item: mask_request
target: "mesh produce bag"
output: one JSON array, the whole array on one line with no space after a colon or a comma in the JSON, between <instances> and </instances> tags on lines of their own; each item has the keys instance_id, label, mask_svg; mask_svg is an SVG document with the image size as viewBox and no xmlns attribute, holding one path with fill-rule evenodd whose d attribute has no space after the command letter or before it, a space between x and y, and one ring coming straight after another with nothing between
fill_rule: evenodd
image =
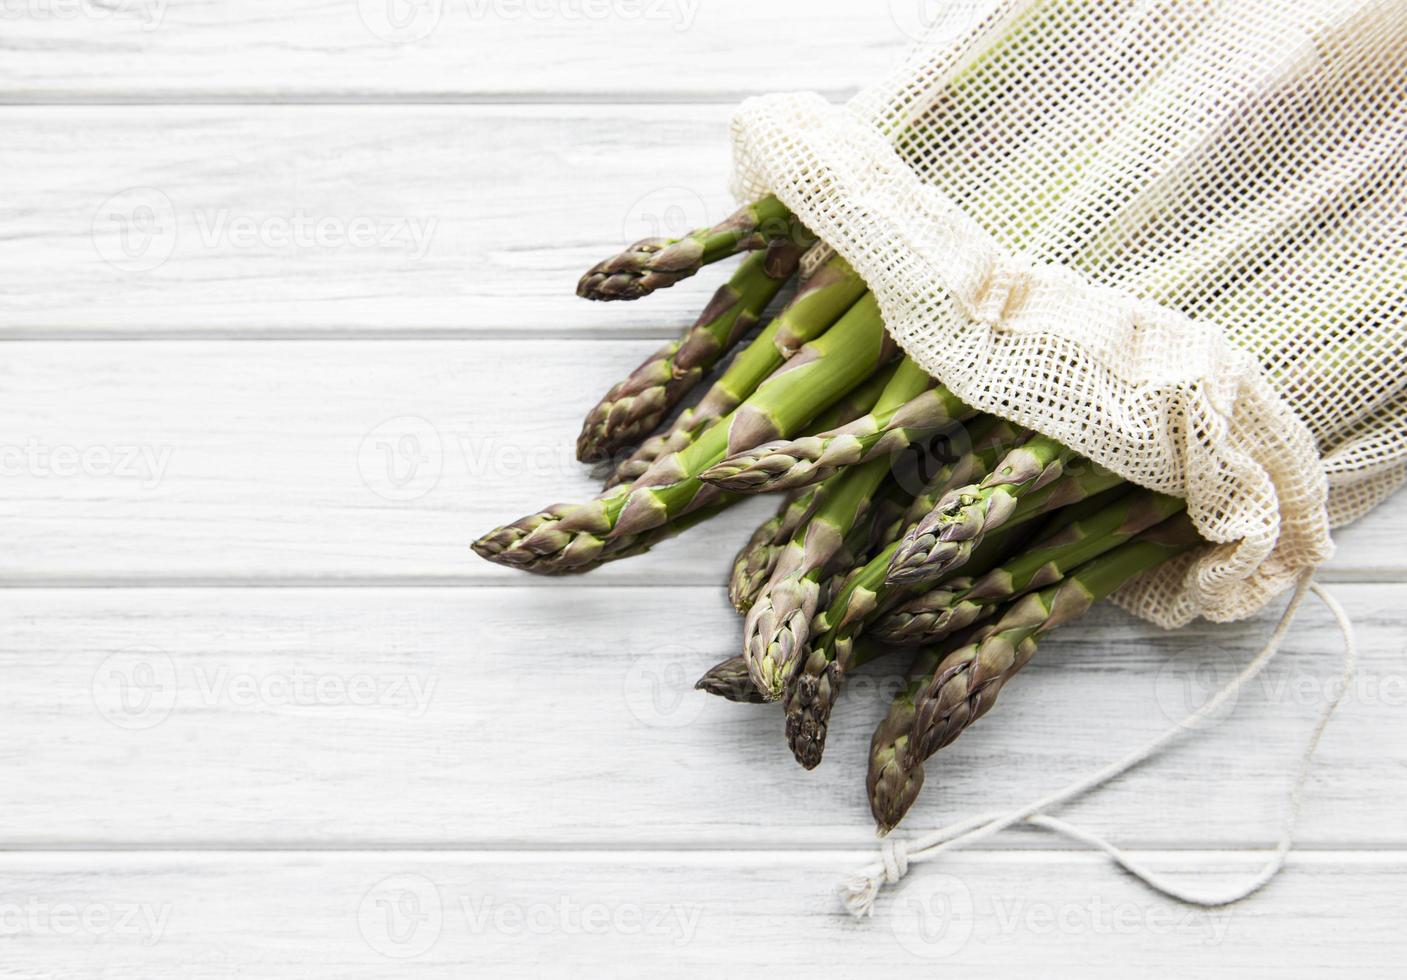
<instances>
[{"instance_id":1,"label":"mesh produce bag","mask_svg":"<svg viewBox=\"0 0 1407 980\"><path fill-rule=\"evenodd\" d=\"M810 94L769 96L745 102L734 120L737 193L750 200L772 191L862 275L880 300L888 328L910 355L972 406L1044 432L1140 485L1186 497L1197 528L1214 546L1130 585L1119 597L1127 608L1162 625L1246 617L1331 554L1330 529L1370 510L1407 477L1407 6L1404 0L971 0L946 6L923 41L891 76L841 107Z\"/></svg>"}]
</instances>

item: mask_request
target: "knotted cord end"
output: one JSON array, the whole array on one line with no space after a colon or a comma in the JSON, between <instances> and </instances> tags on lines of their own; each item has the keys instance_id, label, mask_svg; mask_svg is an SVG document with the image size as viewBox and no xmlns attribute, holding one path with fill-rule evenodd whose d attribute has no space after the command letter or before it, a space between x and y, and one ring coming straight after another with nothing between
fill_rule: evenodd
<instances>
[{"instance_id":1,"label":"knotted cord end","mask_svg":"<svg viewBox=\"0 0 1407 980\"><path fill-rule=\"evenodd\" d=\"M873 915L874 903L882 886L898 883L909 871L909 847L904 841L886 839L882 842L879 863L870 865L847 876L841 888L841 895L847 910L855 918L865 918Z\"/></svg>"},{"instance_id":2,"label":"knotted cord end","mask_svg":"<svg viewBox=\"0 0 1407 980\"><path fill-rule=\"evenodd\" d=\"M1003 815L978 817L943 829L910 843L884 840L879 861L848 876L840 891L848 911L857 918L872 916L877 895L884 885L897 883L908 871L911 863L932 860L941 852L967 847L1020 822L1035 825L1104 852L1129 873L1155 891L1188 904L1205 907L1218 907L1239 901L1258 891L1279 873L1292 846L1303 793L1320 740L1355 676L1358 655L1352 622L1336 599L1314 580L1312 570L1301 574L1298 586L1269 641L1248 665L1201 707L1151 741L1109 765L1022 808ZM1316 595L1331 612L1344 640L1341 685L1320 716L1306 745L1290 792L1283 834L1272 856L1257 874L1245 881L1212 892L1193 892L1160 876L1098 834L1088 832L1042 812L1050 808L1080 797L1154 756L1177 737L1202 726L1228 698L1233 697L1274 659L1307 593Z\"/></svg>"}]
</instances>

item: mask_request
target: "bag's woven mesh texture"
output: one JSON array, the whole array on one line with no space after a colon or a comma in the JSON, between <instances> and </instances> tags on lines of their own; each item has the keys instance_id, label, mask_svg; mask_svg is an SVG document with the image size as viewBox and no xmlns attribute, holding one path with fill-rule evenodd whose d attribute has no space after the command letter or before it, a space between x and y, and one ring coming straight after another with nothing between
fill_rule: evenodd
<instances>
[{"instance_id":1,"label":"bag's woven mesh texture","mask_svg":"<svg viewBox=\"0 0 1407 980\"><path fill-rule=\"evenodd\" d=\"M746 199L773 191L855 266L877 293L890 330L911 355L971 404L1045 432L1141 485L1186 496L1198 529L1217 546L1130 586L1119 599L1158 624L1245 617L1332 551L1329 529L1370 510L1407 477L1407 0L973 0L948 6L928 36L892 76L840 108L806 93L748 100L734 119L737 190Z\"/></svg>"}]
</instances>

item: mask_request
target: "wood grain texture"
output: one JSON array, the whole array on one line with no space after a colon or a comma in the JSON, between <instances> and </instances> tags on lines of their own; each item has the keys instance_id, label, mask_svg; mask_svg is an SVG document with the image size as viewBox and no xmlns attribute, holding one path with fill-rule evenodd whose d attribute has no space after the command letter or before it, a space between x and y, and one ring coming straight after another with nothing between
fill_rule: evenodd
<instances>
[{"instance_id":1,"label":"wood grain texture","mask_svg":"<svg viewBox=\"0 0 1407 980\"><path fill-rule=\"evenodd\" d=\"M636 239L711 224L730 214L728 107L553 106L71 107L0 109L0 123L10 135L0 148L0 164L11 177L0 197L0 335L68 336L181 334L420 335L431 332L670 337L694 319L727 273L718 268L640 303L591 304L574 296L577 279L590 265Z\"/></svg>"},{"instance_id":2,"label":"wood grain texture","mask_svg":"<svg viewBox=\"0 0 1407 980\"><path fill-rule=\"evenodd\" d=\"M900 56L923 25L926 4L913 0L878 5L862 0L835 0L822 4L794 0L535 0L207 0L198 4L163 0L35 0L5 6L0 92L9 101L114 100L356 101L513 99L691 101L736 101L750 93L814 88L839 96L872 82Z\"/></svg>"},{"instance_id":3,"label":"wood grain texture","mask_svg":"<svg viewBox=\"0 0 1407 980\"><path fill-rule=\"evenodd\" d=\"M651 347L649 343L494 342L220 343L199 342L11 344L0 372L0 439L7 475L0 488L26 544L2 550L0 571L11 582L238 581L491 581L544 585L477 559L467 546L477 535L552 501L589 498L600 486L571 455L580 418L598 394ZM605 568L587 581L720 582L737 547L774 504L760 500L714 533L694 534L660 548L663 554Z\"/></svg>"},{"instance_id":4,"label":"wood grain texture","mask_svg":"<svg viewBox=\"0 0 1407 980\"><path fill-rule=\"evenodd\" d=\"M854 676L836 714L826 761L807 774L789 756L775 708L732 705L691 690L698 674L736 649L741 627L717 588L618 588L607 589L9 589L0 627L0 776L9 800L0 813L0 846L581 846L768 847L863 846L874 840L862 785L869 735L902 681L901 658ZM1106 606L1050 638L987 718L930 764L927 788L904 831L915 832L1028 801L1117 757L1194 710L1266 640L1269 620L1162 633ZM1338 674L1338 632L1323 609L1306 608L1279 662L1226 712L1219 726L1063 813L1134 847L1266 846L1277 835L1289 773ZM1321 751L1301 833L1308 846L1407 846L1399 815L1407 805L1407 735L1399 721L1407 701L1407 586L1343 585L1337 590L1361 630L1362 674ZM1039 834L1014 834L1004 843L1049 848L1063 843Z\"/></svg>"},{"instance_id":5,"label":"wood grain texture","mask_svg":"<svg viewBox=\"0 0 1407 980\"><path fill-rule=\"evenodd\" d=\"M1122 980L1132 974L1261 978L1291 976L1397 977L1407 946L1398 913L1407 867L1402 855L1297 854L1286 874L1261 900L1219 910L1190 909L1155 896L1088 854L961 854L908 880L882 899L874 920L856 922L842 912L831 893L840 874L868 856L857 851L705 855L625 852L604 853L357 855L264 854L8 855L0 859L0 909L6 912L4 973L13 977L130 979L245 977L357 980L393 974L442 979L469 975L554 977L773 976L803 967L810 973L872 976L955 969L977 978L1025 975ZM1141 854L1152 866L1204 886L1253 872L1257 854Z\"/></svg>"},{"instance_id":6,"label":"wood grain texture","mask_svg":"<svg viewBox=\"0 0 1407 980\"><path fill-rule=\"evenodd\" d=\"M652 349L648 341L422 341L315 342L12 342L0 367L0 504L11 517L8 548L0 549L0 579L9 583L396 582L491 582L539 587L546 583L489 565L468 552L476 535L554 502L587 499L599 486L571 456L581 417L602 391ZM626 584L721 585L736 549L776 504L759 500L646 556L615 564L561 586ZM1347 578L1401 573L1407 500L1398 499L1341 534L1341 552L1325 575Z\"/></svg>"},{"instance_id":7,"label":"wood grain texture","mask_svg":"<svg viewBox=\"0 0 1407 980\"><path fill-rule=\"evenodd\" d=\"M875 858L862 784L864 746L897 681L888 664L851 679L822 768L803 774L783 747L776 712L719 703L688 689L698 672L734 649L740 629L720 586L735 547L772 506L760 500L648 555L566 583L519 577L473 558L469 539L540 504L590 495L596 485L569 455L582 413L608 385L694 318L724 271L716 270L638 304L587 305L571 294L583 269L629 240L715 221L729 211L727 120L740 97L765 90L814 89L837 101L891 67L932 6L922 2L682 0L38 0L0 5L0 161L7 178L0 192L0 587L0 977L141 980L170 977L599 976L788 975L800 968L869 976L953 966L973 976L1397 976L1403 956L1407 708L1407 498L1339 533L1340 554L1324 573L1358 624L1363 672L1320 752L1289 872L1250 902L1208 913L1169 902L1047 835L1019 830L915 873L857 924L831 895L841 873ZM993 713L930 765L929 785L904 834L1026 800L1121 754L1197 704L1263 641L1269 621L1159 633L1105 607L1051 639ZM1218 724L1061 814L1200 884L1251 873L1278 830L1286 776L1335 677L1338 634L1311 603L1278 662Z\"/></svg>"}]
</instances>

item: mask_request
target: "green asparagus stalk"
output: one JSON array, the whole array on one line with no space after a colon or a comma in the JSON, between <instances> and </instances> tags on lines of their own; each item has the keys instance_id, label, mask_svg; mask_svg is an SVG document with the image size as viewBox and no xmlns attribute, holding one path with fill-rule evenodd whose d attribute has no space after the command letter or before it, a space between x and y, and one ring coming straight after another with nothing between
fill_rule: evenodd
<instances>
[{"instance_id":1,"label":"green asparagus stalk","mask_svg":"<svg viewBox=\"0 0 1407 980\"><path fill-rule=\"evenodd\" d=\"M998 529L984 538L963 568L952 570L933 583L925 583L915 586L885 586L876 598L873 610L865 619L866 631L879 635L873 624L885 621L899 609L911 603L920 603L927 595L948 592L960 587L959 582L970 582L974 576L983 576L1000 563L1009 559L1026 543L1025 523ZM1047 499L1042 510L1053 515L1039 528L1042 538L1051 537L1065 527L1103 510L1128 491L1127 485L1118 483L1111 488L1068 503ZM902 536L902 532L932 509L933 503L930 497L929 502L915 501L924 507L923 511L895 529L883 546L894 544ZM862 574L868 577L879 573L876 567L868 565L855 570L845 585L859 583ZM913 645L905 639L886 639L881 636L884 641L895 645ZM1072 496L1077 497L1084 489L1075 485ZM881 550L877 547L869 556L872 562ZM967 573L961 580L955 577L958 571ZM838 597L841 591L837 590L831 594Z\"/></svg>"},{"instance_id":2,"label":"green asparagus stalk","mask_svg":"<svg viewBox=\"0 0 1407 980\"><path fill-rule=\"evenodd\" d=\"M1186 515L1181 513L1074 570L1064 581L1021 597L1007 607L996 622L981 629L975 638L954 648L939 647L918 657L911 671L911 679L872 738L867 784L872 811L882 833L888 833L912 806L924 783L924 760L952 741L992 707L1003 685L1031 660L1042 637L1054 628L1077 618L1128 580L1194 547L1200 540Z\"/></svg>"},{"instance_id":3,"label":"green asparagus stalk","mask_svg":"<svg viewBox=\"0 0 1407 980\"><path fill-rule=\"evenodd\" d=\"M775 516L760 525L736 556L730 577L729 588L729 600L740 613L747 614L770 579L784 550L795 532L809 516L817 500L817 487L787 495Z\"/></svg>"},{"instance_id":4,"label":"green asparagus stalk","mask_svg":"<svg viewBox=\"0 0 1407 980\"><path fill-rule=\"evenodd\" d=\"M785 206L772 195L737 211L718 225L693 231L680 239L653 237L636 242L624 251L599 263L585 274L578 285L578 295L591 300L634 300L696 274L702 267L739 252L776 248L810 247L815 239Z\"/></svg>"},{"instance_id":5,"label":"green asparagus stalk","mask_svg":"<svg viewBox=\"0 0 1407 980\"><path fill-rule=\"evenodd\" d=\"M848 582L815 624L811 631L823 637L799 662L788 680L784 698L787 738L799 763L809 769L818 765L824 750L829 716L841 690L845 669L856 638L870 620L887 608L903 587L887 580L886 574L903 541L884 549ZM1101 467L1083 467L1020 499L1001 528L1010 532L1045 514L1103 492L1118 484L1120 479ZM985 542L970 554L972 561L994 564L1001 560L1003 545L1000 540Z\"/></svg>"},{"instance_id":6,"label":"green asparagus stalk","mask_svg":"<svg viewBox=\"0 0 1407 980\"><path fill-rule=\"evenodd\" d=\"M897 598L914 594L917 587L897 584L886 579L888 567L903 541L895 541L878 553L847 582L847 587L813 625L813 632L841 631L872 618L876 612L891 608ZM1109 471L1098 467L1088 467L1066 474L1052 484L1024 498L1005 524L987 537L993 537L1000 532L1020 530L1038 518L1074 507L1123 485L1123 481ZM993 465L1002 459L1002 438L1010 438L1011 427L1004 426L940 475L951 485L958 473L969 474L980 472L982 465ZM1004 545L983 541L962 569L979 576L994 567L1001 558ZM931 510L934 494L930 492L917 497L907 517L913 519Z\"/></svg>"},{"instance_id":7,"label":"green asparagus stalk","mask_svg":"<svg viewBox=\"0 0 1407 980\"><path fill-rule=\"evenodd\" d=\"M577 458L584 462L597 462L647 437L730 349L757 324L764 310L798 268L801 252L795 246L748 256L726 285L721 286L693 326L678 340L665 345L619 383L588 413L577 441Z\"/></svg>"},{"instance_id":8,"label":"green asparagus stalk","mask_svg":"<svg viewBox=\"0 0 1407 980\"><path fill-rule=\"evenodd\" d=\"M1186 508L1183 498L1138 489L1125 494L1093 514L1063 525L1015 558L984 574L952 579L904 603L880 618L872 628L873 634L889 643L927 646L990 615L1001 604L1034 589L1045 588L1061 580L1069 571L1115 548Z\"/></svg>"},{"instance_id":9,"label":"green asparagus stalk","mask_svg":"<svg viewBox=\"0 0 1407 980\"><path fill-rule=\"evenodd\" d=\"M783 553L771 579L750 610L745 621L743 651L757 687L769 701L780 697L796 656L806 650L810 623L816 612L824 582L824 573L868 509L869 503L891 472L891 459L881 457L836 473L817 487L820 502L809 519L797 531ZM904 358L870 414L884 415L908 402L932 382L912 361ZM867 543L870 531L866 526L864 536Z\"/></svg>"},{"instance_id":10,"label":"green asparagus stalk","mask_svg":"<svg viewBox=\"0 0 1407 980\"><path fill-rule=\"evenodd\" d=\"M623 536L611 542L595 560L579 566L560 566L547 565L535 571L546 576L560 576L570 574L581 574L595 569L608 562L645 554L652 550L655 546L699 525L724 512L743 498L736 495L724 495L717 498L710 505L691 511L664 525L639 534Z\"/></svg>"},{"instance_id":11,"label":"green asparagus stalk","mask_svg":"<svg viewBox=\"0 0 1407 980\"><path fill-rule=\"evenodd\" d=\"M896 554L887 579L895 583L911 583L933 579L947 570L961 566L984 534L1006 522L1017 509L1023 496L1036 492L1058 478L1075 453L1052 439L1038 434L1012 451L983 482L952 491L905 538Z\"/></svg>"},{"instance_id":12,"label":"green asparagus stalk","mask_svg":"<svg viewBox=\"0 0 1407 980\"><path fill-rule=\"evenodd\" d=\"M666 432L649 437L635 451L615 465L605 480L603 490L609 490L623 484L629 484L640 478L659 458L687 447L707 426L694 426L693 421L695 410L691 408L685 410Z\"/></svg>"},{"instance_id":13,"label":"green asparagus stalk","mask_svg":"<svg viewBox=\"0 0 1407 980\"><path fill-rule=\"evenodd\" d=\"M559 505L489 533L474 543L474 551L488 560L538 573L559 573L610 557L609 543L660 526L693 509L714 503L719 491L702 483L697 475L730 452L800 431L807 423L874 373L892 355L893 347L884 329L877 303L870 298L857 303L839 322L773 373L740 406L701 435L685 449L662 458L634 483L617 487L584 504Z\"/></svg>"},{"instance_id":14,"label":"green asparagus stalk","mask_svg":"<svg viewBox=\"0 0 1407 980\"><path fill-rule=\"evenodd\" d=\"M743 657L736 656L721 662L708 670L696 683L696 689L738 703L750 703L759 704L767 702L751 679L747 665Z\"/></svg>"},{"instance_id":15,"label":"green asparagus stalk","mask_svg":"<svg viewBox=\"0 0 1407 980\"><path fill-rule=\"evenodd\" d=\"M739 703L763 704L768 702L752 682L745 659L741 656L735 656L721 662L708 670L695 685L696 689ZM853 667L857 668L894 652L895 648L876 643L862 642L857 647Z\"/></svg>"},{"instance_id":16,"label":"green asparagus stalk","mask_svg":"<svg viewBox=\"0 0 1407 980\"><path fill-rule=\"evenodd\" d=\"M774 574L748 613L744 628L744 654L757 687L769 701L780 698L794 654L806 649L810 621L816 611L826 572L865 512L870 498L889 473L889 461L882 459L848 470L823 483L816 491L821 502L809 519L798 529L781 556Z\"/></svg>"},{"instance_id":17,"label":"green asparagus stalk","mask_svg":"<svg viewBox=\"0 0 1407 980\"><path fill-rule=\"evenodd\" d=\"M816 501L814 487L787 494L776 515L758 528L735 558L729 582L729 598L738 612L746 614L771 578L780 557L797 528L810 516ZM873 407L895 369L891 367L880 371L813 421L812 428L824 431L845 423L866 413Z\"/></svg>"},{"instance_id":18,"label":"green asparagus stalk","mask_svg":"<svg viewBox=\"0 0 1407 980\"><path fill-rule=\"evenodd\" d=\"M922 485L922 489L908 500L896 518L887 517L885 526L875 528L864 554L851 567L829 576L823 606L828 608L835 597L864 574L880 552L893 547L904 531L929 512L949 489L980 479L1006 450L1029 434L996 417L980 416L967 428L968 449L939 466L936 471L926 476L916 470L911 472L904 468L895 472L896 481L901 487ZM827 628L824 622L813 625L812 632L823 631ZM920 466L926 461L921 458L915 461Z\"/></svg>"},{"instance_id":19,"label":"green asparagus stalk","mask_svg":"<svg viewBox=\"0 0 1407 980\"><path fill-rule=\"evenodd\" d=\"M779 322L774 341L779 352L785 357L790 357L818 335L815 324L832 324L868 292L868 287L843 258L834 255L804 281L793 299L777 318Z\"/></svg>"},{"instance_id":20,"label":"green asparagus stalk","mask_svg":"<svg viewBox=\"0 0 1407 980\"><path fill-rule=\"evenodd\" d=\"M736 493L753 493L792 489L825 480L843 468L890 456L910 446L914 441L972 417L975 413L943 386L934 387L926 372L911 360L904 358L895 381L905 380L912 394L901 403L878 407L868 415L836 430L789 441L772 442L728 457L703 474L704 481Z\"/></svg>"},{"instance_id":21,"label":"green asparagus stalk","mask_svg":"<svg viewBox=\"0 0 1407 980\"><path fill-rule=\"evenodd\" d=\"M915 498L912 488L915 483L911 473L905 471L904 460L900 460L885 485L885 492L877 497L865 522L847 539L844 560L844 570L848 571L866 563L879 551L896 541L906 527L905 518ZM835 570L841 567L838 559Z\"/></svg>"},{"instance_id":22,"label":"green asparagus stalk","mask_svg":"<svg viewBox=\"0 0 1407 980\"><path fill-rule=\"evenodd\" d=\"M821 637L816 649L806 648L791 652L789 672L784 677L784 700L787 738L802 765L812 768L819 763L830 706L838 695L842 666L837 662L838 651L833 641L836 628L843 622L863 617L864 595L876 596L883 587L883 578L898 542L894 540L860 568L833 578L826 590L827 609L808 627L811 635ZM981 479L1024 434L1005 422L989 417L981 417L971 426L971 448L957 458L940 467L911 505L903 523L921 519L949 489ZM852 641L842 649L852 655L856 647Z\"/></svg>"},{"instance_id":23,"label":"green asparagus stalk","mask_svg":"<svg viewBox=\"0 0 1407 980\"><path fill-rule=\"evenodd\" d=\"M897 359L878 370L815 418L807 427L814 432L826 431L849 423L867 414L874 408L894 377L898 369Z\"/></svg>"},{"instance_id":24,"label":"green asparagus stalk","mask_svg":"<svg viewBox=\"0 0 1407 980\"><path fill-rule=\"evenodd\" d=\"M683 412L667 433L647 439L634 454L620 464L607 483L607 488L636 480L658 459L684 449L715 423L732 411L795 352L782 342L782 336L805 343L818 337L837 322L857 302L849 299L856 292L844 280L844 274L831 261L807 281L793 299L732 362L696 406Z\"/></svg>"},{"instance_id":25,"label":"green asparagus stalk","mask_svg":"<svg viewBox=\"0 0 1407 980\"><path fill-rule=\"evenodd\" d=\"M820 590L816 607L823 610L861 573L875 554L894 543L904 525L902 520L907 500L901 501L887 496L877 502L873 510L846 538L843 546L822 573ZM893 490L902 490L902 484L892 479L888 485ZM814 626L809 626L808 634L815 633Z\"/></svg>"},{"instance_id":26,"label":"green asparagus stalk","mask_svg":"<svg viewBox=\"0 0 1407 980\"><path fill-rule=\"evenodd\" d=\"M846 538L843 546L823 572L817 608L826 609L831 602L879 551L894 543L906 525L905 517L914 499L913 492L907 488L914 486L914 481L901 468L893 473L865 519L856 526Z\"/></svg>"}]
</instances>

